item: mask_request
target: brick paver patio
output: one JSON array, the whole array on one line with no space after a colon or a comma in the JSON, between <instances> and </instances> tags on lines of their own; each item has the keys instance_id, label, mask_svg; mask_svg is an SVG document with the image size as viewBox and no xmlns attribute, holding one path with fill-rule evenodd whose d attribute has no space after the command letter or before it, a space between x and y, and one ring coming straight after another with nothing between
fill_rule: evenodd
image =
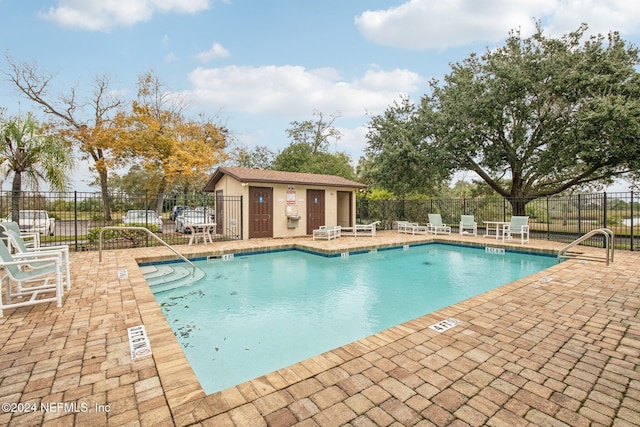
<instances>
[{"instance_id":1,"label":"brick paver patio","mask_svg":"<svg viewBox=\"0 0 640 427\"><path fill-rule=\"evenodd\" d=\"M481 295L232 388L206 396L137 266L137 260L155 260L173 257L166 248L143 248L103 252L103 263L98 263L98 252L72 253L72 290L65 295L62 309L49 304L6 310L0 321L0 425L18 426L121 425L282 426L485 426L640 426L640 257L637 252L617 251L615 262L608 267L600 262L571 260ZM183 254L198 255L262 248L300 246L338 252L365 246L406 244L429 240L433 237L401 235L389 230L372 239L345 237L328 242L303 239L257 240L177 247ZM145 325L154 355L131 360L126 328ZM519 249L555 252L563 245L544 241L532 241L529 245L509 244ZM449 240L479 245L502 243L477 237L437 236L438 240ZM451 316L463 323L440 334L427 327ZM604 250L584 249L599 254Z\"/></svg>"}]
</instances>

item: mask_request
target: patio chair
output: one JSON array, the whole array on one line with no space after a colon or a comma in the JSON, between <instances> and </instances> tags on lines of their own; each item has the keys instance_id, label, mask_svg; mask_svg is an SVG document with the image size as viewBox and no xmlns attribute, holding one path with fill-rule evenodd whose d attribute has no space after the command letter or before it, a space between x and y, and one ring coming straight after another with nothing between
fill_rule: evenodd
<instances>
[{"instance_id":1,"label":"patio chair","mask_svg":"<svg viewBox=\"0 0 640 427\"><path fill-rule=\"evenodd\" d=\"M529 241L529 233L528 216L513 216L511 219L509 224L504 224L502 232L502 237L503 243L507 239L512 239L514 234L521 236L521 244L528 243Z\"/></svg>"},{"instance_id":2,"label":"patio chair","mask_svg":"<svg viewBox=\"0 0 640 427\"><path fill-rule=\"evenodd\" d=\"M477 237L477 222L475 222L474 215L461 215L461 219L459 227L459 235L469 234Z\"/></svg>"},{"instance_id":3,"label":"patio chair","mask_svg":"<svg viewBox=\"0 0 640 427\"><path fill-rule=\"evenodd\" d=\"M61 255L52 253L46 254L16 254L12 255L2 239L0 241L0 318L3 314L3 309L14 308L42 303L56 302L57 308L62 306L63 285L61 274ZM3 285L6 285L5 301L2 290Z\"/></svg>"},{"instance_id":4,"label":"patio chair","mask_svg":"<svg viewBox=\"0 0 640 427\"><path fill-rule=\"evenodd\" d=\"M428 214L429 220L427 227L428 231L432 233L437 235L441 232L444 234L451 234L451 227L444 224L440 214L432 214Z\"/></svg>"},{"instance_id":5,"label":"patio chair","mask_svg":"<svg viewBox=\"0 0 640 427\"><path fill-rule=\"evenodd\" d=\"M37 232L33 232L27 231L20 229L19 225L14 221L4 221L0 223L0 227L1 227L7 230L11 230L19 234L22 238L25 243L26 247L35 248L40 246L40 234Z\"/></svg>"},{"instance_id":6,"label":"patio chair","mask_svg":"<svg viewBox=\"0 0 640 427\"><path fill-rule=\"evenodd\" d=\"M320 226L320 228L313 231L313 240L319 239L323 239L330 240L336 238L341 237L341 226Z\"/></svg>"},{"instance_id":7,"label":"patio chair","mask_svg":"<svg viewBox=\"0 0 640 427\"><path fill-rule=\"evenodd\" d=\"M353 226L341 227L341 236L352 236L356 237L361 236L366 236L375 237L377 229L377 225L381 221L377 221L367 224L357 224Z\"/></svg>"},{"instance_id":8,"label":"patio chair","mask_svg":"<svg viewBox=\"0 0 640 427\"><path fill-rule=\"evenodd\" d=\"M70 268L69 249L68 245L64 245L40 247L29 247L21 234L15 232L13 228L6 226L10 223L0 223L0 238L6 238L8 242L7 246L10 252L13 248L17 254L42 254L52 256L59 254L62 259L62 263L64 266L63 282L66 286L66 290L70 290Z\"/></svg>"}]
</instances>

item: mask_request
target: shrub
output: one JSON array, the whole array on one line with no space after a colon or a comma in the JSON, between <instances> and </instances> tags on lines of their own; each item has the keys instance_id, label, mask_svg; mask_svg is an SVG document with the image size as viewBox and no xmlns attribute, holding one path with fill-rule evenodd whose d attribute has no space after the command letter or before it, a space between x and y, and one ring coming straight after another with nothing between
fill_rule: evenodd
<instances>
[{"instance_id":1,"label":"shrub","mask_svg":"<svg viewBox=\"0 0 640 427\"><path fill-rule=\"evenodd\" d=\"M104 241L106 241L121 238L131 241L133 246L137 246L146 233L140 230L134 230L124 229L120 230L114 229L107 229L102 234ZM93 227L87 231L87 240L91 243L98 243L99 238L102 227ZM149 224L146 228L150 231L154 233L158 231L158 226L155 224ZM130 224L126 226L137 227L144 227L145 229L145 224ZM125 224L119 224L115 227L125 227Z\"/></svg>"}]
</instances>

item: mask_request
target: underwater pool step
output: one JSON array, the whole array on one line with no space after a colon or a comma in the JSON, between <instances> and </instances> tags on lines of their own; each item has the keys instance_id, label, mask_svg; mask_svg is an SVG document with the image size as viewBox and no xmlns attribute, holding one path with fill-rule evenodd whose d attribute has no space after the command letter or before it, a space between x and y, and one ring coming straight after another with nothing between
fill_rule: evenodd
<instances>
[{"instance_id":1,"label":"underwater pool step","mask_svg":"<svg viewBox=\"0 0 640 427\"><path fill-rule=\"evenodd\" d=\"M180 287L192 285L204 277L204 272L198 268L192 276L193 269L190 267L186 267L178 265L159 265L157 266L148 266L142 267L143 274L153 293L161 292Z\"/></svg>"}]
</instances>

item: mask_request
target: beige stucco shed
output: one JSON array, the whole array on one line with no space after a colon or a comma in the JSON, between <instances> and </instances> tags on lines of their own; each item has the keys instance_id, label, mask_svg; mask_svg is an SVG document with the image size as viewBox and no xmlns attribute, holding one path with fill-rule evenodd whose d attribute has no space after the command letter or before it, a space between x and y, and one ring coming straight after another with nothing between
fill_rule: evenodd
<instances>
[{"instance_id":1,"label":"beige stucco shed","mask_svg":"<svg viewBox=\"0 0 640 427\"><path fill-rule=\"evenodd\" d=\"M219 167L204 188L204 192L215 192L216 200L223 200L228 196L242 196L240 212L232 215L224 212L225 203L216 203L216 223L222 228L242 226L242 233L238 233L243 239L273 237L290 237L310 235L312 231L323 225L331 226L335 225L348 226L354 225L356 220L356 191L366 188L366 185L337 176L329 175L251 169L237 167ZM232 218L232 216L241 216L241 218Z\"/></svg>"}]
</instances>

